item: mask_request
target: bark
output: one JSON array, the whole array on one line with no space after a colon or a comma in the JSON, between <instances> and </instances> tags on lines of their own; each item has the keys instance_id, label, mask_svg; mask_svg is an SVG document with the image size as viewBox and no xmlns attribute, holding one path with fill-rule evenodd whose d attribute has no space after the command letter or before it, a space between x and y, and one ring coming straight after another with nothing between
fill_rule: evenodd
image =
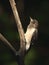
<instances>
[{"instance_id":1,"label":"bark","mask_svg":"<svg viewBox=\"0 0 49 65\"><path fill-rule=\"evenodd\" d=\"M14 16L15 20L18 30L20 38L20 47L22 51L24 50L25 46L25 42L24 31L19 17L17 9L16 4L14 0L9 0L11 6Z\"/></svg>"},{"instance_id":2,"label":"bark","mask_svg":"<svg viewBox=\"0 0 49 65\"><path fill-rule=\"evenodd\" d=\"M25 40L24 31L19 17L17 9L16 4L14 0L9 0L11 6L14 16L15 20L18 30L20 38L20 43L19 56L18 61L18 65L24 65L24 60L25 48Z\"/></svg>"},{"instance_id":3,"label":"bark","mask_svg":"<svg viewBox=\"0 0 49 65\"><path fill-rule=\"evenodd\" d=\"M7 46L9 46L10 49L15 53L16 53L16 50L6 38L0 33L0 40L4 42Z\"/></svg>"}]
</instances>

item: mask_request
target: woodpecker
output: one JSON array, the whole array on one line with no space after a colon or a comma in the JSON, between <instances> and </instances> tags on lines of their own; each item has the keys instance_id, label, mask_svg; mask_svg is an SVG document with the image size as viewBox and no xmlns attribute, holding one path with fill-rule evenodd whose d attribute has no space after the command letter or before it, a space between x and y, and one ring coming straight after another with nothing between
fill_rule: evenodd
<instances>
[{"instance_id":1,"label":"woodpecker","mask_svg":"<svg viewBox=\"0 0 49 65\"><path fill-rule=\"evenodd\" d=\"M31 43L31 39L34 38L32 39L36 38L34 36L37 36L38 31L37 27L38 29L38 21L36 19L32 19L30 16L30 23L27 28L27 30L25 34L26 44L26 50L29 50ZM36 35L35 34L36 32Z\"/></svg>"}]
</instances>

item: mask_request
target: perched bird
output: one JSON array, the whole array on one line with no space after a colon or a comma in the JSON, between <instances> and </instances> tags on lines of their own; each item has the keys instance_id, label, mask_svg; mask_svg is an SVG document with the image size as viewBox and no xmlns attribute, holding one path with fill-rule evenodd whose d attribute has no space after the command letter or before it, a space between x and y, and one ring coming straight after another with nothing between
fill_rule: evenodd
<instances>
[{"instance_id":1,"label":"perched bird","mask_svg":"<svg viewBox=\"0 0 49 65\"><path fill-rule=\"evenodd\" d=\"M38 21L36 19L32 19L30 16L30 23L27 28L27 30L25 34L26 44L26 50L29 50L31 43L31 39L33 38L34 39L36 35L37 37L38 29Z\"/></svg>"}]
</instances>

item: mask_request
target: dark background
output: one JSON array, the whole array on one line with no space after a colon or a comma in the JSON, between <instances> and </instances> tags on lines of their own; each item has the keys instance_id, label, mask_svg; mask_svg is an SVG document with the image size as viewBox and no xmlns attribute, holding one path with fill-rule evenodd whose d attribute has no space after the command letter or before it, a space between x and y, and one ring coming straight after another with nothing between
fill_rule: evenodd
<instances>
[{"instance_id":1,"label":"dark background","mask_svg":"<svg viewBox=\"0 0 49 65\"><path fill-rule=\"evenodd\" d=\"M25 32L26 30L26 28L29 23L29 17L32 17L33 19L37 19L39 23L38 34L38 39L37 43L34 44L26 55L25 58L25 65L49 65L49 0L15 0L16 2L17 7L21 21L22 25L24 29ZM19 46L19 36L16 24L15 25L15 21L10 5L9 0L0 0L0 33L2 33L12 44L17 50ZM1 40L0 43L0 65L17 65L17 63L15 57L12 53L8 46L6 46Z\"/></svg>"}]
</instances>

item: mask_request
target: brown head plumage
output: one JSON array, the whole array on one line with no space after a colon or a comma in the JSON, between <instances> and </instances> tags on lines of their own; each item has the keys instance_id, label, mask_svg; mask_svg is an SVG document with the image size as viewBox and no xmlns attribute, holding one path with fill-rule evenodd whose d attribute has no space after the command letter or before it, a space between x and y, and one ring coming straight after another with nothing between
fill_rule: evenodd
<instances>
[{"instance_id":1,"label":"brown head plumage","mask_svg":"<svg viewBox=\"0 0 49 65\"><path fill-rule=\"evenodd\" d=\"M36 19L32 19L30 16L30 25L29 23L28 28L38 28L38 21Z\"/></svg>"}]
</instances>

